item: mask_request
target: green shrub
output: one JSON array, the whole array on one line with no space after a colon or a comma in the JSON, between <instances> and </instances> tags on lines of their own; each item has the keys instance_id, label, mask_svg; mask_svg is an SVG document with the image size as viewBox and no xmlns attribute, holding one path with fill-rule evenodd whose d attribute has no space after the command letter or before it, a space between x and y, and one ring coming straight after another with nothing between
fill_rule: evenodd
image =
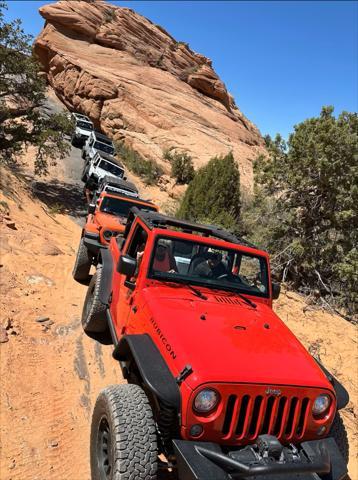
<instances>
[{"instance_id":1,"label":"green shrub","mask_svg":"<svg viewBox=\"0 0 358 480\"><path fill-rule=\"evenodd\" d=\"M283 278L292 282L294 286L305 292L318 291L325 302L343 307L352 319L356 311L358 296L357 284L358 280L358 216L357 212L358 196L357 176L358 128L358 114L343 112L336 119L333 114L333 107L324 107L319 117L307 119L296 126L287 143L278 134L274 140L269 137L265 138L269 156L258 158L255 163L256 194L250 205L244 210L243 221L250 236L260 236L262 243L273 254L275 271Z\"/></svg>"},{"instance_id":2,"label":"green shrub","mask_svg":"<svg viewBox=\"0 0 358 480\"><path fill-rule=\"evenodd\" d=\"M103 21L104 23L108 23L112 21L116 18L116 13L114 9L107 9L104 13L103 17Z\"/></svg>"},{"instance_id":3,"label":"green shrub","mask_svg":"<svg viewBox=\"0 0 358 480\"><path fill-rule=\"evenodd\" d=\"M163 155L163 158L171 163L171 176L176 179L178 184L186 184L190 182L195 176L195 172L191 156L184 152L183 153L179 153L172 150L166 150Z\"/></svg>"},{"instance_id":4,"label":"green shrub","mask_svg":"<svg viewBox=\"0 0 358 480\"><path fill-rule=\"evenodd\" d=\"M163 170L157 163L152 160L147 160L143 158L140 154L122 142L116 145L118 154L121 158L126 167L135 174L143 178L144 182L147 184L155 184L158 180L163 174Z\"/></svg>"},{"instance_id":5,"label":"green shrub","mask_svg":"<svg viewBox=\"0 0 358 480\"><path fill-rule=\"evenodd\" d=\"M217 224L234 231L238 231L238 223L240 215L241 204L240 193L240 175L239 170L232 153L228 153L225 157L215 157L208 162L208 164L198 170L194 178L190 183L183 198L177 213L178 217L185 219L207 223Z\"/></svg>"}]
</instances>

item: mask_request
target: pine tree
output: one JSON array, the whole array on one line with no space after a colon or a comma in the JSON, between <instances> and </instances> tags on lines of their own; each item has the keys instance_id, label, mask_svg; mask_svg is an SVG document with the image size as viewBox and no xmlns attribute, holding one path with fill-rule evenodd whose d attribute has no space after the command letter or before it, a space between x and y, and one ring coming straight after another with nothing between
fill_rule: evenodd
<instances>
[{"instance_id":1,"label":"pine tree","mask_svg":"<svg viewBox=\"0 0 358 480\"><path fill-rule=\"evenodd\" d=\"M194 178L190 183L183 198L177 214L181 218L195 221L218 224L235 231L237 228L240 215L241 204L240 195L240 175L239 170L232 153L228 153L225 157L215 157L208 162L208 164L198 170Z\"/></svg>"}]
</instances>

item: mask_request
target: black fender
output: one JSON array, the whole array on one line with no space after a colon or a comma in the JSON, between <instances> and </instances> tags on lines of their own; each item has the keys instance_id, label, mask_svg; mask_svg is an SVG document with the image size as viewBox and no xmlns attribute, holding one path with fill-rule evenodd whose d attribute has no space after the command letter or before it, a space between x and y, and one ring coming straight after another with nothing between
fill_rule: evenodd
<instances>
[{"instance_id":1,"label":"black fender","mask_svg":"<svg viewBox=\"0 0 358 480\"><path fill-rule=\"evenodd\" d=\"M135 334L133 335L127 335L123 336L115 348L112 356L119 361L126 361L130 358L133 358L145 385L156 397L169 407L173 407L178 413L180 410L180 394L179 387L160 352L148 334Z\"/></svg>"},{"instance_id":2,"label":"black fender","mask_svg":"<svg viewBox=\"0 0 358 480\"><path fill-rule=\"evenodd\" d=\"M340 410L346 407L349 402L349 396L348 392L342 384L323 366L320 361L313 357L316 362L321 369L324 374L335 390L337 402L337 410Z\"/></svg>"},{"instance_id":3,"label":"black fender","mask_svg":"<svg viewBox=\"0 0 358 480\"><path fill-rule=\"evenodd\" d=\"M102 274L100 286L99 297L100 301L105 305L109 306L112 290L113 263L111 254L107 248L100 248L98 260L98 263L101 263L102 267Z\"/></svg>"}]
</instances>

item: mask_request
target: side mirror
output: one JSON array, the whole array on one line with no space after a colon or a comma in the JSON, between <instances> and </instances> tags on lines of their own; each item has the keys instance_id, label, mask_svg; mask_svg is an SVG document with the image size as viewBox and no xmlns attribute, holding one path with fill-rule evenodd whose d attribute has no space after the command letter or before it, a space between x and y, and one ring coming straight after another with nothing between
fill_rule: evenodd
<instances>
[{"instance_id":1,"label":"side mirror","mask_svg":"<svg viewBox=\"0 0 358 480\"><path fill-rule=\"evenodd\" d=\"M279 298L281 287L279 283L273 282L272 283L272 299L275 300Z\"/></svg>"},{"instance_id":2,"label":"side mirror","mask_svg":"<svg viewBox=\"0 0 358 480\"><path fill-rule=\"evenodd\" d=\"M94 214L96 209L96 205L92 203L90 205L89 203L88 209L88 213L90 214Z\"/></svg>"},{"instance_id":3,"label":"side mirror","mask_svg":"<svg viewBox=\"0 0 358 480\"><path fill-rule=\"evenodd\" d=\"M117 272L125 275L128 277L133 277L136 271L137 266L137 262L135 259L128 255L121 255L119 259L117 267Z\"/></svg>"}]
</instances>

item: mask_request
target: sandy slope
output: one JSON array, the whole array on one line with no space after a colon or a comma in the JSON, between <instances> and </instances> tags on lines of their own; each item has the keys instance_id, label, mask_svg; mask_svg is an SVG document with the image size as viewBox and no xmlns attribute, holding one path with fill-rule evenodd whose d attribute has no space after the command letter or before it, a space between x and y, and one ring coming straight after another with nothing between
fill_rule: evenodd
<instances>
[{"instance_id":1,"label":"sandy slope","mask_svg":"<svg viewBox=\"0 0 358 480\"><path fill-rule=\"evenodd\" d=\"M1 234L0 286L2 295L1 315L2 335L7 336L8 342L0 343L1 365L1 480L89 480L89 465L88 450L90 414L99 389L111 383L121 381L118 367L111 357L111 348L102 346L83 335L80 323L81 308L86 288L72 281L71 272L81 228L65 215L51 214L44 205L30 197L18 180L3 171L2 180L8 197L0 196L9 205L1 204L0 230ZM357 379L356 375L357 345L357 329L340 318L321 311L309 311L300 297L292 293L283 294L276 308L278 312L311 351L319 354L322 360L345 384L350 392L352 401L342 414L349 432L352 453L350 466L352 480L358 479L357 458L357 433L355 426L357 411ZM42 317L50 319L42 322L35 321Z\"/></svg>"}]
</instances>

